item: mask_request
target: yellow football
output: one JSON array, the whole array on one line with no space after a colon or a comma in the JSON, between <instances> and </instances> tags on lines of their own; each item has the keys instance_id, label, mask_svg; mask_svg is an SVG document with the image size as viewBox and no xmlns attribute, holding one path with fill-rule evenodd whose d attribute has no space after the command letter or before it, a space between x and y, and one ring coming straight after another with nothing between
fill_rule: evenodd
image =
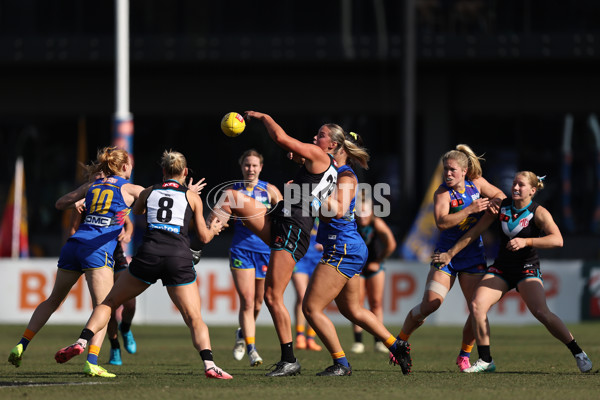
<instances>
[{"instance_id":1,"label":"yellow football","mask_svg":"<svg viewBox=\"0 0 600 400\"><path fill-rule=\"evenodd\" d=\"M242 115L238 113L234 112L228 112L223 118L221 122L221 129L225 135L231 137L235 137L239 135L244 131L245 127L245 121Z\"/></svg>"}]
</instances>

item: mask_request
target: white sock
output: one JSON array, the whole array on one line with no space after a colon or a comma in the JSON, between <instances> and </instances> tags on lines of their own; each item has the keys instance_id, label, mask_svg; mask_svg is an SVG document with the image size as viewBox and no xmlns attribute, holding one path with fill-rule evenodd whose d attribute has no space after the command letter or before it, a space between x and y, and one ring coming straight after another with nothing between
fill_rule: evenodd
<instances>
[{"instance_id":1,"label":"white sock","mask_svg":"<svg viewBox=\"0 0 600 400\"><path fill-rule=\"evenodd\" d=\"M215 368L216 366L216 364L211 360L212 361L207 360L203 360L204 366L205 366L205 370L209 370L211 368Z\"/></svg>"}]
</instances>

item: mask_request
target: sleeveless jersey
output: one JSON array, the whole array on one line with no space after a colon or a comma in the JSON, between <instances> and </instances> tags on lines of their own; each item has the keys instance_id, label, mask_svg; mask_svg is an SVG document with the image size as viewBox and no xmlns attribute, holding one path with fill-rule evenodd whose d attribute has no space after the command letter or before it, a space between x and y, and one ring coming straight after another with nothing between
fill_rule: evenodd
<instances>
[{"instance_id":1,"label":"sleeveless jersey","mask_svg":"<svg viewBox=\"0 0 600 400\"><path fill-rule=\"evenodd\" d=\"M269 246L247 228L246 228L241 220L236 219L234 226L234 234L231 246L232 247L265 254L269 254L270 250ZM233 186L233 190L238 190L244 194L255 199L265 205L267 209L271 208L268 191L267 190L268 183L259 179L257 184L251 188L246 187L245 182L236 182Z\"/></svg>"},{"instance_id":2,"label":"sleeveless jersey","mask_svg":"<svg viewBox=\"0 0 600 400\"><path fill-rule=\"evenodd\" d=\"M342 243L360 243L364 242L357 230L357 226L355 218L355 213L356 193L358 189L357 187L348 210L341 218L334 218L328 223L321 221L319 227L317 235L317 242L327 246ZM338 174L349 171L356 177L355 173L347 164L338 169Z\"/></svg>"},{"instance_id":3,"label":"sleeveless jersey","mask_svg":"<svg viewBox=\"0 0 600 400\"><path fill-rule=\"evenodd\" d=\"M193 213L186 197L187 187L174 180L168 180L160 184L154 185L146 201L147 225L143 240L144 253L162 256L176 256L192 259L188 234L188 229Z\"/></svg>"},{"instance_id":4,"label":"sleeveless jersey","mask_svg":"<svg viewBox=\"0 0 600 400\"><path fill-rule=\"evenodd\" d=\"M484 212L471 214L454 227L441 231L435 249L441 252L445 252L449 249L472 227L479 221ZM450 214L458 212L467 207L475 200L480 198L480 194L477 188L472 181L465 180L465 189L463 193L457 191L450 188L444 183L439 186L446 188L450 196ZM479 262L485 262L483 243L480 235L479 240L475 240L457 254L454 258L462 260L468 259L479 260Z\"/></svg>"},{"instance_id":5,"label":"sleeveless jersey","mask_svg":"<svg viewBox=\"0 0 600 400\"><path fill-rule=\"evenodd\" d=\"M291 217L303 232L310 232L315 218L319 215L319 210L322 203L334 190L337 182L337 166L333 157L329 154L330 160L330 165L324 172L317 174L310 173L303 164L293 180L293 184L301 188L301 193L300 200L283 199L283 207L277 207L281 217L287 218Z\"/></svg>"},{"instance_id":6,"label":"sleeveless jersey","mask_svg":"<svg viewBox=\"0 0 600 400\"><path fill-rule=\"evenodd\" d=\"M507 198L502 201L499 214L500 227L501 233L499 254L494 263L502 267L522 269L524 265L528 264L539 265L539 259L537 249L530 247L526 247L515 251L511 251L506 248L508 241L516 237L523 238L534 238L540 236L541 231L534 222L535 213L540 204L531 201L529 205L521 209L514 209L512 199Z\"/></svg>"},{"instance_id":7,"label":"sleeveless jersey","mask_svg":"<svg viewBox=\"0 0 600 400\"><path fill-rule=\"evenodd\" d=\"M117 243L117 238L123 227L125 217L130 213L130 209L125 202L121 190L123 185L129 183L126 179L116 176L110 176L106 178L97 179L88 190L85 198L86 210L85 216L77 231L69 238L71 239L97 249L105 251L111 255L113 254Z\"/></svg>"},{"instance_id":8,"label":"sleeveless jersey","mask_svg":"<svg viewBox=\"0 0 600 400\"><path fill-rule=\"evenodd\" d=\"M378 257L383 250L382 242L377 236L375 230L374 223L374 219L370 224L363 226L358 226L357 228L359 233L367 246L369 254L369 261Z\"/></svg>"}]
</instances>

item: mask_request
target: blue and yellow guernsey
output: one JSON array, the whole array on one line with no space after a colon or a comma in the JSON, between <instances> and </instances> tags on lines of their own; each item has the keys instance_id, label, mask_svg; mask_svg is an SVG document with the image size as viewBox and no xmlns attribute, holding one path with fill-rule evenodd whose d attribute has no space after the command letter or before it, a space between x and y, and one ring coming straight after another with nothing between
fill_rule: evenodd
<instances>
[{"instance_id":1,"label":"blue and yellow guernsey","mask_svg":"<svg viewBox=\"0 0 600 400\"><path fill-rule=\"evenodd\" d=\"M334 245L360 243L365 243L357 230L357 226L355 217L356 197L356 192L352 199L348 211L340 218L334 218L328 223L321 220L318 229L317 238L317 242L323 244L325 247ZM338 169L338 176L345 171L349 171L356 176L355 172L346 164Z\"/></svg>"},{"instance_id":2,"label":"blue and yellow guernsey","mask_svg":"<svg viewBox=\"0 0 600 400\"><path fill-rule=\"evenodd\" d=\"M81 243L89 247L93 247L98 250L102 250L112 255L117 244L117 238L123 227L125 217L130 214L130 209L125 202L121 192L121 187L130 182L122 177L114 176L110 176L106 179L102 178L95 181L89 189L86 195L85 201L86 207L86 214L78 230L72 235L70 239Z\"/></svg>"},{"instance_id":3,"label":"blue and yellow guernsey","mask_svg":"<svg viewBox=\"0 0 600 400\"><path fill-rule=\"evenodd\" d=\"M270 254L270 248L257 236L254 233L244 226L243 221L236 219L234 226L234 236L232 241L231 248L236 248L264 254ZM247 181L236 182L233 186L233 189L241 192L246 195L255 199L266 206L267 210L271 208L269 196L267 189L268 183L259 179L257 184L253 186L246 186Z\"/></svg>"},{"instance_id":4,"label":"blue and yellow guernsey","mask_svg":"<svg viewBox=\"0 0 600 400\"><path fill-rule=\"evenodd\" d=\"M480 220L484 213L478 213L469 215L455 226L441 232L436 245L436 251L445 252L449 249L471 228ZM475 200L481 198L480 193L475 185L472 181L465 180L465 190L461 192L451 189L444 182L439 186L446 188L450 196L450 214L458 212L467 207ZM483 243L481 237L471 243L456 255L453 259L453 261L469 259L485 264L485 257L483 251Z\"/></svg>"}]
</instances>

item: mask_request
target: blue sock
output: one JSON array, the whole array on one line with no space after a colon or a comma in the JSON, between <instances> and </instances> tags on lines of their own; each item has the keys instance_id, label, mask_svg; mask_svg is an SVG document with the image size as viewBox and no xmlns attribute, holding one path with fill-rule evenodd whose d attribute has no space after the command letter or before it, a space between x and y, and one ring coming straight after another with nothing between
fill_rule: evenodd
<instances>
[{"instance_id":1,"label":"blue sock","mask_svg":"<svg viewBox=\"0 0 600 400\"><path fill-rule=\"evenodd\" d=\"M23 348L24 352L25 351L27 347L30 342L31 341L25 338L21 338L20 342L17 344L22 344Z\"/></svg>"},{"instance_id":2,"label":"blue sock","mask_svg":"<svg viewBox=\"0 0 600 400\"><path fill-rule=\"evenodd\" d=\"M89 362L92 364L97 365L98 363L98 355L94 354L88 353L87 360Z\"/></svg>"},{"instance_id":3,"label":"blue sock","mask_svg":"<svg viewBox=\"0 0 600 400\"><path fill-rule=\"evenodd\" d=\"M350 365L346 357L340 357L342 358L333 359L334 363L341 364L349 368L350 366Z\"/></svg>"},{"instance_id":4,"label":"blue sock","mask_svg":"<svg viewBox=\"0 0 600 400\"><path fill-rule=\"evenodd\" d=\"M390 352L392 352L396 351L399 339L398 339L392 344L393 345L389 347Z\"/></svg>"},{"instance_id":5,"label":"blue sock","mask_svg":"<svg viewBox=\"0 0 600 400\"><path fill-rule=\"evenodd\" d=\"M466 352L463 350L461 350L459 354L460 357L465 357L469 358L470 356L470 352Z\"/></svg>"},{"instance_id":6,"label":"blue sock","mask_svg":"<svg viewBox=\"0 0 600 400\"><path fill-rule=\"evenodd\" d=\"M247 347L247 353L249 354L251 351L256 350L256 347L254 343L252 344L248 344Z\"/></svg>"}]
</instances>

